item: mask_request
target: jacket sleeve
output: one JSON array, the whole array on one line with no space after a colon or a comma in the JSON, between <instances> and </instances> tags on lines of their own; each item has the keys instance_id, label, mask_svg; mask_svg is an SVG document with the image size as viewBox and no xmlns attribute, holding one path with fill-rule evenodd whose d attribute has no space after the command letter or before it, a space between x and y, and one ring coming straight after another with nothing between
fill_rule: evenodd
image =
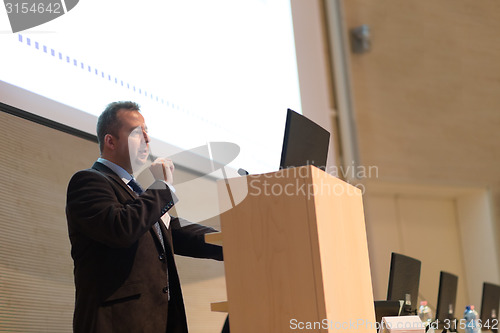
<instances>
[{"instance_id":1,"label":"jacket sleeve","mask_svg":"<svg viewBox=\"0 0 500 333\"><path fill-rule=\"evenodd\" d=\"M221 246L205 243L204 236L207 233L217 232L217 230L213 228L190 222L184 219L171 216L171 227L173 240L174 252L179 255L200 258L214 259L219 261L223 261L223 252Z\"/></svg>"},{"instance_id":2,"label":"jacket sleeve","mask_svg":"<svg viewBox=\"0 0 500 333\"><path fill-rule=\"evenodd\" d=\"M66 211L70 236L74 233L81 233L94 240L113 248L128 247L135 243L160 217L173 206L176 200L166 185L156 184L155 189L149 189L135 199L122 187L113 180L99 172L92 170L84 170L75 174L70 181L68 186Z\"/></svg>"}]
</instances>

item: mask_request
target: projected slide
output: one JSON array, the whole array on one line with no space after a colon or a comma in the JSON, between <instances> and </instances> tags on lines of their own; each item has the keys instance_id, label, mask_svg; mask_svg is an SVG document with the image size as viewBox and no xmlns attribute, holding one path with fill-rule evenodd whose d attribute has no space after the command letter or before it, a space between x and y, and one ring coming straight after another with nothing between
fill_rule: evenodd
<instances>
[{"instance_id":1,"label":"projected slide","mask_svg":"<svg viewBox=\"0 0 500 333\"><path fill-rule=\"evenodd\" d=\"M0 13L0 46L0 97L2 102L94 134L96 117L109 102L117 100L133 100L140 104L154 142L152 146L153 153L163 153L162 141L182 151L217 141L233 142L240 147L240 153L231 165L237 168L241 167L255 173L278 170L287 107L300 111L300 101L290 5L288 0L198 0L166 1L82 0L71 11L43 25L17 33L11 33L6 13Z\"/></svg>"}]
</instances>

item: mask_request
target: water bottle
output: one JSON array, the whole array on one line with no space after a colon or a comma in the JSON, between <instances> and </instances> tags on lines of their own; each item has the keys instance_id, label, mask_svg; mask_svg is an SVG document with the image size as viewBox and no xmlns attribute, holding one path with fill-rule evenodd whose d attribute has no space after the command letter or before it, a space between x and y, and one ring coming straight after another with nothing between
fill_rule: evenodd
<instances>
[{"instance_id":1,"label":"water bottle","mask_svg":"<svg viewBox=\"0 0 500 333\"><path fill-rule=\"evenodd\" d=\"M465 330L466 333L479 333L480 331L478 323L478 314L475 310L473 305L466 306L466 308L464 313L465 325L466 325Z\"/></svg>"},{"instance_id":2,"label":"water bottle","mask_svg":"<svg viewBox=\"0 0 500 333\"><path fill-rule=\"evenodd\" d=\"M433 318L432 312L426 301L420 301L420 306L418 310L418 315L425 327L427 327L431 325Z\"/></svg>"}]
</instances>

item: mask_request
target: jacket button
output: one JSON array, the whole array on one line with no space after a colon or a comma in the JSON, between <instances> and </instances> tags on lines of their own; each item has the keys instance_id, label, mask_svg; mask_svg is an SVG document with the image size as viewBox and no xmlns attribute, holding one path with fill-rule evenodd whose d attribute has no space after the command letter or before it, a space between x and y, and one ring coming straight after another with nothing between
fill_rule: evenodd
<instances>
[{"instance_id":1,"label":"jacket button","mask_svg":"<svg viewBox=\"0 0 500 333\"><path fill-rule=\"evenodd\" d=\"M165 255L164 254L160 254L159 256L159 260L162 261L166 260L165 259Z\"/></svg>"},{"instance_id":2,"label":"jacket button","mask_svg":"<svg viewBox=\"0 0 500 333\"><path fill-rule=\"evenodd\" d=\"M162 289L163 293L168 293L168 287L165 287Z\"/></svg>"}]
</instances>

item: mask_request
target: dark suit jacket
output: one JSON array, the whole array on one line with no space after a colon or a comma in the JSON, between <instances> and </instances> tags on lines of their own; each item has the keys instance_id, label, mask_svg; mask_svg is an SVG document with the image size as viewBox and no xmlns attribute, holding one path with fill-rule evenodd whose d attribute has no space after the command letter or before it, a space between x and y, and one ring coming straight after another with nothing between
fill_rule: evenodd
<instances>
[{"instance_id":1,"label":"dark suit jacket","mask_svg":"<svg viewBox=\"0 0 500 333\"><path fill-rule=\"evenodd\" d=\"M148 189L138 197L113 171L97 161L91 169L80 171L73 176L68 186L66 210L70 241L72 246L71 253L74 263L74 273L76 292L74 319L74 332L151 332L155 333L167 331L167 312L170 332L188 332L178 274L175 265L173 253L196 257L223 260L221 247L205 244L203 235L208 232L214 232L214 229L195 224L182 227L178 218L172 217L168 230L160 220L160 224L164 236L165 250L161 244L157 234L152 227L160 218L167 211L174 205L176 198L163 182L154 183L156 189Z\"/></svg>"}]
</instances>

